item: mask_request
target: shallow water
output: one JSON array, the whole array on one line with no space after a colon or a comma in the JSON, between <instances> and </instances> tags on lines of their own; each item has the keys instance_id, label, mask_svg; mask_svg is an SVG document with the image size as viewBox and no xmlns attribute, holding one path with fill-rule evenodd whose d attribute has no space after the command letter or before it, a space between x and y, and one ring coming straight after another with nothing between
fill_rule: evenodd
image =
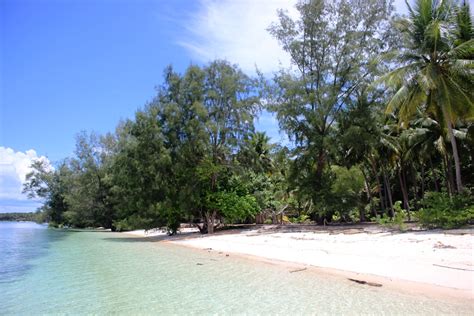
<instances>
[{"instance_id":1,"label":"shallow water","mask_svg":"<svg viewBox=\"0 0 474 316\"><path fill-rule=\"evenodd\" d=\"M472 314L474 310L473 301L442 301L422 296L411 296L378 288L363 286L331 276L318 275L309 270L290 274L290 268L247 260L215 253L126 237L122 234L102 232L77 232L51 229L31 223L0 223L0 314L140 314L250 314L254 315L295 314L377 314L424 314L429 315Z\"/></svg>"}]
</instances>

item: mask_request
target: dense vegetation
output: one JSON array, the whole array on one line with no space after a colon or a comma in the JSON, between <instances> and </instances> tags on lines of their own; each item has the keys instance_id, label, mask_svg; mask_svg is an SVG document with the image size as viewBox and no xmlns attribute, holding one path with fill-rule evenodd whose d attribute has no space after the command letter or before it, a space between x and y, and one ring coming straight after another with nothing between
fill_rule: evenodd
<instances>
[{"instance_id":1,"label":"dense vegetation","mask_svg":"<svg viewBox=\"0 0 474 316\"><path fill-rule=\"evenodd\" d=\"M29 221L33 222L42 223L45 221L43 213L38 211L39 212L32 213L34 212L26 213L0 213L0 221Z\"/></svg>"},{"instance_id":2,"label":"dense vegetation","mask_svg":"<svg viewBox=\"0 0 474 316\"><path fill-rule=\"evenodd\" d=\"M82 133L77 136L75 155L51 168L41 161L35 162L23 190L31 196L45 199L43 211L52 225L62 224L80 227L99 226L121 230L165 226L174 234L182 221L192 222L204 233L212 233L217 226L228 223L283 221L328 223L332 222L395 221L417 218L428 227L456 227L473 221L474 153L474 76L474 33L468 3L447 1L418 0L409 8L409 17L394 16L390 1L356 0L322 1L301 1L297 6L300 16L294 21L284 12L279 12L279 20L269 27L269 31L292 57L292 68L279 70L271 79L262 75L253 79L228 62L218 60L204 66L191 65L184 73L176 73L171 66L164 70L163 81L154 100L136 113L135 118L120 123L113 134L101 135ZM263 109L274 113L290 140L289 144L273 144L265 133L255 131L253 122Z\"/></svg>"}]
</instances>

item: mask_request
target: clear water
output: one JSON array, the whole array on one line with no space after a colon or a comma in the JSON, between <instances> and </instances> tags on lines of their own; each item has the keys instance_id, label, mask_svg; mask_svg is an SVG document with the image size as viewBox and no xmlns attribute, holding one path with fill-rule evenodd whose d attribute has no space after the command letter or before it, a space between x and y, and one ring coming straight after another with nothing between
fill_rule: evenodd
<instances>
[{"instance_id":1,"label":"clear water","mask_svg":"<svg viewBox=\"0 0 474 316\"><path fill-rule=\"evenodd\" d=\"M421 296L416 297L388 291L383 288L366 287L334 277L319 275L310 270L293 273L287 267L256 262L216 253L126 237L122 234L101 232L79 232L55 230L31 223L12 223L0 222L0 315L76 314L158 314L162 315L177 314L249 314L253 315L300 314L359 314L388 315L424 314L429 315L474 314L473 301L440 301Z\"/></svg>"}]
</instances>

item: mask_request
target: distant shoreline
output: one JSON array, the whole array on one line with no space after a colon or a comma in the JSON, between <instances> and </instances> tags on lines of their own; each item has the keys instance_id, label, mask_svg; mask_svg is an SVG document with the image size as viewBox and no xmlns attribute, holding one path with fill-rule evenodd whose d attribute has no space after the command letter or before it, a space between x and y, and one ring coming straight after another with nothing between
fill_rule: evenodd
<instances>
[{"instance_id":1,"label":"distant shoreline","mask_svg":"<svg viewBox=\"0 0 474 316\"><path fill-rule=\"evenodd\" d=\"M188 228L178 236L167 236L164 232L139 230L123 233L131 237L152 239L170 244L215 252L224 255L232 255L273 264L280 264L294 268L295 272L304 271L329 274L360 282L361 286L381 286L402 292L454 299L469 299L474 305L474 264L473 260L474 238L474 229L470 228L445 232L440 230L399 233L382 230L378 227L331 229L326 230L322 229L312 230L307 227L293 228L278 226L271 226L252 229L223 231L212 235L201 235Z\"/></svg>"}]
</instances>

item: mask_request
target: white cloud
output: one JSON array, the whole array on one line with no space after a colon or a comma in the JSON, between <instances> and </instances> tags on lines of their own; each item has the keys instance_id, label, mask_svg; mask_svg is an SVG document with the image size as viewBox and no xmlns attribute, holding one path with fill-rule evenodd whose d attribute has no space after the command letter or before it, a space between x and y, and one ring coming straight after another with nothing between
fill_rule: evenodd
<instances>
[{"instance_id":1,"label":"white cloud","mask_svg":"<svg viewBox=\"0 0 474 316\"><path fill-rule=\"evenodd\" d=\"M26 175L31 171L30 166L34 160L39 159L46 161L49 165L49 160L44 156L38 156L36 152L32 149L25 152L15 152L13 149L0 146L0 204L2 200L25 200L26 196L21 193L23 184L25 181Z\"/></svg>"},{"instance_id":2,"label":"white cloud","mask_svg":"<svg viewBox=\"0 0 474 316\"><path fill-rule=\"evenodd\" d=\"M271 23L277 21L277 9L286 9L291 16L296 16L295 0L225 0L221 1L209 0L201 0L200 9L185 22L189 38L181 39L178 43L189 51L193 57L205 62L214 59L226 59L233 63L237 63L246 72L251 73L255 72L255 64L264 74L278 69L280 65L287 66L291 63L288 54L282 50L277 41L268 33L267 29Z\"/></svg>"},{"instance_id":3,"label":"white cloud","mask_svg":"<svg viewBox=\"0 0 474 316\"><path fill-rule=\"evenodd\" d=\"M233 63L237 63L246 73L255 73L255 65L265 73L269 73L278 70L280 66L287 67L291 64L289 55L281 48L277 40L272 37L267 30L271 23L278 21L277 10L282 9L287 10L290 16L294 18L298 16L295 6L298 0L200 0L200 8L196 13L192 14L182 23L187 31L187 38L181 38L177 43L188 50L192 57L204 62L216 59L226 59ZM395 12L407 14L405 0L394 0Z\"/></svg>"},{"instance_id":4,"label":"white cloud","mask_svg":"<svg viewBox=\"0 0 474 316\"><path fill-rule=\"evenodd\" d=\"M187 38L181 38L178 44L187 49L192 57L204 62L216 59L226 59L233 63L237 63L245 73L255 73L255 65L266 74L276 71L282 66L287 68L290 64L290 59L288 54L282 50L277 40L272 37L267 30L271 23L278 21L277 9L287 10L289 15L295 19L298 15L295 5L298 0L200 0L200 9L186 19L183 23L187 31ZM289 143L288 139L284 132L279 132L278 122L274 115L265 111L255 123L257 129L266 131L273 141L279 141L283 143ZM394 5L397 13L407 14L405 0L395 0Z\"/></svg>"}]
</instances>

